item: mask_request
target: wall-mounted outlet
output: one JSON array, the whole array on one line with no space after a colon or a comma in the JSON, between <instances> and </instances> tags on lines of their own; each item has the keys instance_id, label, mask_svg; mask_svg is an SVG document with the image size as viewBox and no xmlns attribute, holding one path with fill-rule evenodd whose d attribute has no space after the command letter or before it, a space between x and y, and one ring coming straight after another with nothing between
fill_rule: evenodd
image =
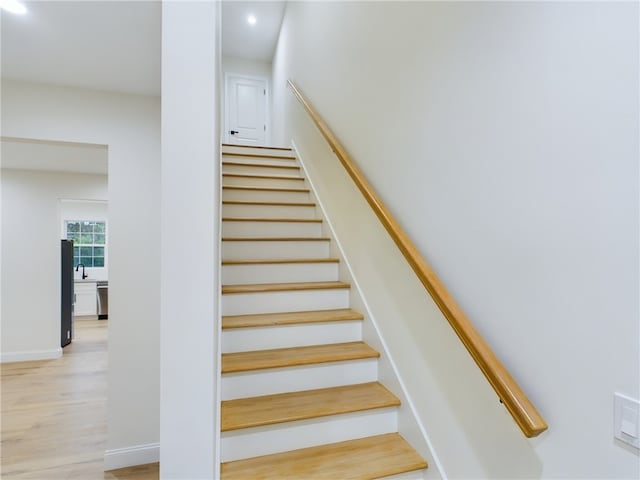
<instances>
[{"instance_id":1,"label":"wall-mounted outlet","mask_svg":"<svg viewBox=\"0 0 640 480\"><path fill-rule=\"evenodd\" d=\"M614 437L636 448L640 448L640 401L626 396L619 393L614 393Z\"/></svg>"}]
</instances>

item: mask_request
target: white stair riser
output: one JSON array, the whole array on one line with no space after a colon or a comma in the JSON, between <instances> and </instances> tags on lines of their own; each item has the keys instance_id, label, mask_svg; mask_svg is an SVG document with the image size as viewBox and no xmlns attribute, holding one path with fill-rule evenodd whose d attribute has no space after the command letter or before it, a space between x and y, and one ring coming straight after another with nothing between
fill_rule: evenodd
<instances>
[{"instance_id":1,"label":"white stair riser","mask_svg":"<svg viewBox=\"0 0 640 480\"><path fill-rule=\"evenodd\" d=\"M346 321L344 322L334 322L266 327L234 329L225 329L222 333L222 353L240 352L305 346L362 341L362 321Z\"/></svg>"},{"instance_id":2,"label":"white stair riser","mask_svg":"<svg viewBox=\"0 0 640 480\"><path fill-rule=\"evenodd\" d=\"M228 160L222 164L222 173L258 174L259 175L285 175L300 176L303 171L299 168L278 168L281 167L293 167L297 165L291 162L281 165L274 163L270 164Z\"/></svg>"},{"instance_id":3,"label":"white stair riser","mask_svg":"<svg viewBox=\"0 0 640 480\"><path fill-rule=\"evenodd\" d=\"M298 188L304 188L305 184L304 179L300 178L299 179L293 178L289 179L277 178L246 177L242 176L223 175L222 184L227 185L258 186L269 187Z\"/></svg>"},{"instance_id":4,"label":"white stair riser","mask_svg":"<svg viewBox=\"0 0 640 480\"><path fill-rule=\"evenodd\" d=\"M290 151L278 150L252 149L252 150L223 147L222 152L222 157L223 161L249 163L271 163L280 165L295 165L297 161L286 158L256 157L248 157L245 155L225 155L228 153L237 153L255 155L283 155L290 156L294 155Z\"/></svg>"},{"instance_id":5,"label":"white stair riser","mask_svg":"<svg viewBox=\"0 0 640 480\"><path fill-rule=\"evenodd\" d=\"M229 189L223 188L222 193L222 200L239 201L250 201L273 202L289 202L293 203L298 202L309 202L309 193L305 191L281 191L259 190L245 190Z\"/></svg>"},{"instance_id":6,"label":"white stair riser","mask_svg":"<svg viewBox=\"0 0 640 480\"><path fill-rule=\"evenodd\" d=\"M223 204L222 209L223 217L234 217L273 218L318 218L315 206L294 206L272 205L255 205Z\"/></svg>"},{"instance_id":7,"label":"white stair riser","mask_svg":"<svg viewBox=\"0 0 640 480\"><path fill-rule=\"evenodd\" d=\"M229 461L326 444L383 434L397 431L397 411L394 407L325 417L315 419L226 432L221 433L221 461Z\"/></svg>"},{"instance_id":8,"label":"white stair riser","mask_svg":"<svg viewBox=\"0 0 640 480\"><path fill-rule=\"evenodd\" d=\"M349 308L349 289L328 289L326 290L312 290L250 293L234 294L222 294L222 315L234 315L268 313L305 311Z\"/></svg>"},{"instance_id":9,"label":"white stair riser","mask_svg":"<svg viewBox=\"0 0 640 480\"><path fill-rule=\"evenodd\" d=\"M321 236L322 232L322 224L315 222L263 222L259 221L255 222L245 221L223 221L222 226L222 237L229 237L309 237L315 238Z\"/></svg>"},{"instance_id":10,"label":"white stair riser","mask_svg":"<svg viewBox=\"0 0 640 480\"><path fill-rule=\"evenodd\" d=\"M329 241L222 241L222 258L225 260L245 260L268 259L286 259L309 258L329 258Z\"/></svg>"},{"instance_id":11,"label":"white stair riser","mask_svg":"<svg viewBox=\"0 0 640 480\"><path fill-rule=\"evenodd\" d=\"M249 145L244 145L224 144L222 148L223 153L231 152L246 153L256 154L285 155L289 156L293 155L292 150L286 146L281 146L284 148L276 148L272 146L262 146L256 147Z\"/></svg>"},{"instance_id":12,"label":"white stair riser","mask_svg":"<svg viewBox=\"0 0 640 480\"><path fill-rule=\"evenodd\" d=\"M378 380L377 359L365 359L284 368L280 368L222 375L221 392L223 400L242 398L297 391L334 387L371 382Z\"/></svg>"},{"instance_id":13,"label":"white stair riser","mask_svg":"<svg viewBox=\"0 0 640 480\"><path fill-rule=\"evenodd\" d=\"M313 282L322 281L338 281L338 262L330 263L303 263L281 264L222 265L222 284L273 283Z\"/></svg>"}]
</instances>

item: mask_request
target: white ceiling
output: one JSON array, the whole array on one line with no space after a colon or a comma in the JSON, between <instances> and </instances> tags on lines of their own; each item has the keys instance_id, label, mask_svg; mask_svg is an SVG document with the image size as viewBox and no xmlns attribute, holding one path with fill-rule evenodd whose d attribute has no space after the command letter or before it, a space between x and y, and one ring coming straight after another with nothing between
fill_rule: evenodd
<instances>
[{"instance_id":1,"label":"white ceiling","mask_svg":"<svg viewBox=\"0 0 640 480\"><path fill-rule=\"evenodd\" d=\"M161 29L161 2L156 0L144 1L24 1L29 13L21 16L0 12L1 73L3 78L107 91L151 95L160 95ZM286 3L282 1L253 1L231 0L222 2L222 55L271 62L275 49ZM107 174L107 150L106 146L51 142L22 139L2 138L0 143L3 168ZM254 26L248 25L247 18L250 13L258 19Z\"/></svg>"},{"instance_id":2,"label":"white ceiling","mask_svg":"<svg viewBox=\"0 0 640 480\"><path fill-rule=\"evenodd\" d=\"M107 163L108 151L107 146L102 145L62 142L31 140L3 137L0 142L0 148L1 168L6 169L40 170L49 171L100 174L107 174Z\"/></svg>"},{"instance_id":3,"label":"white ceiling","mask_svg":"<svg viewBox=\"0 0 640 480\"><path fill-rule=\"evenodd\" d=\"M26 1L28 13L21 16L3 12L1 16L1 32L2 76L27 81L111 91L142 94L160 95L161 2L154 1Z\"/></svg>"},{"instance_id":4,"label":"white ceiling","mask_svg":"<svg viewBox=\"0 0 640 480\"><path fill-rule=\"evenodd\" d=\"M0 14L1 50L1 72L3 77L34 82L119 92L153 95L160 95L161 33L161 2L157 1L25 1L28 11L27 15ZM274 53L286 2L282 1L250 1L233 0L222 2L222 55L270 62ZM247 21L248 14L254 14L258 22L251 27Z\"/></svg>"},{"instance_id":5,"label":"white ceiling","mask_svg":"<svg viewBox=\"0 0 640 480\"><path fill-rule=\"evenodd\" d=\"M284 13L286 1L245 1L234 0L222 2L222 55L271 62L273 57ZM255 25L249 25L247 19L250 14L254 15L257 21Z\"/></svg>"}]
</instances>

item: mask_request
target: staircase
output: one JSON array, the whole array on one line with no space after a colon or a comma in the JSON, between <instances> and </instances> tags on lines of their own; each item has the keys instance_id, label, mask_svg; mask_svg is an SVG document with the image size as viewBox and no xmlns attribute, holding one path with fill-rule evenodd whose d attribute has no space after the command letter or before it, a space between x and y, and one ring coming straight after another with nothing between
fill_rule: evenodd
<instances>
[{"instance_id":1,"label":"staircase","mask_svg":"<svg viewBox=\"0 0 640 480\"><path fill-rule=\"evenodd\" d=\"M221 476L223 480L248 479L371 479L414 472L412 478L421 478L427 463L397 432L397 409L401 401L378 381L377 364L381 354L362 341L363 315L349 308L350 285L339 280L339 259L332 255L331 243L298 163L290 149L223 145L222 303Z\"/></svg>"}]
</instances>

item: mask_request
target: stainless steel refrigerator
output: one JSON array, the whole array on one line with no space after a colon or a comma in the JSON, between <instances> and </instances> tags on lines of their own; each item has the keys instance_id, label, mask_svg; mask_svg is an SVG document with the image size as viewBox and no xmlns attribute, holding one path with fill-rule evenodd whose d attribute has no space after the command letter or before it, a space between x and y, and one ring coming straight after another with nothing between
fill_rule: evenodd
<instances>
[{"instance_id":1,"label":"stainless steel refrigerator","mask_svg":"<svg viewBox=\"0 0 640 480\"><path fill-rule=\"evenodd\" d=\"M73 316L74 294L74 276L73 241L67 240L61 240L61 338L61 347L65 347L66 345L70 344L73 338Z\"/></svg>"}]
</instances>

